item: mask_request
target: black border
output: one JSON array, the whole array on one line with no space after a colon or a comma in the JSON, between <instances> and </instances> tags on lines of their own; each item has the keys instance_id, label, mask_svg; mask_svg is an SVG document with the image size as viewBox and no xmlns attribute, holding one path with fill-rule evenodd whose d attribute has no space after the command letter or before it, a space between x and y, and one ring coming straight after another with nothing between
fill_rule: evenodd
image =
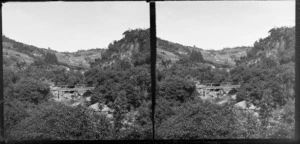
<instances>
[{"instance_id":1,"label":"black border","mask_svg":"<svg viewBox=\"0 0 300 144\"><path fill-rule=\"evenodd\" d=\"M295 13L296 11L295 18L296 21L295 26L296 33L295 38L295 82L295 103L295 139L299 142L299 123L300 119L299 114L299 100L300 88L299 90L300 84L299 79L300 73L299 68L300 68L299 64L300 60L300 51L299 47L300 37L300 30L297 24L300 22L300 0L295 0Z\"/></svg>"},{"instance_id":2,"label":"black border","mask_svg":"<svg viewBox=\"0 0 300 144\"><path fill-rule=\"evenodd\" d=\"M150 39L151 57L151 86L152 104L152 131L153 131L152 135L152 139L155 140L155 109L156 91L156 15L155 2L151 2L149 3L150 13Z\"/></svg>"},{"instance_id":3,"label":"black border","mask_svg":"<svg viewBox=\"0 0 300 144\"><path fill-rule=\"evenodd\" d=\"M163 0L147 0L145 2L149 2L150 16L150 39L151 45L150 43L151 51L151 79L152 83L151 87L152 103L152 112L153 132L153 140L138 140L132 141L122 140L118 141L114 140L105 141L101 140L99 142L110 143L136 143L134 142L141 143L295 143L299 142L299 120L300 122L299 115L299 100L298 96L300 93L299 80L299 72L300 68L299 64L300 60L300 48L299 50L300 35L299 33L300 29L297 25L300 21L300 0L295 0L296 22L296 32L295 55L295 76L296 80L295 87L295 122L296 120L295 127L295 139L227 139L193 140L158 140L154 139L155 138L154 119L155 108L156 86L156 72L155 74L156 69L155 64L156 66L156 20L155 1L165 1ZM83 140L75 141L56 141L58 140L50 141L46 141L24 141L20 142L14 141L9 141L9 143L75 143L98 143L99 141L81 141ZM1 117L0 124L0 132L3 138L4 134L3 127L4 129L3 108L3 86L1 86L0 89L2 93L0 99L0 113ZM4 2L51 2L46 0L29 1L25 0L17 0L15 1L7 0ZM0 22L1 20L0 27L1 25L0 32L2 36L2 2L0 5ZM129 1L127 0L88 0L89 2L98 1ZM84 2L79 0L63 0L63 2ZM4 142L0 135L0 143ZM145 1L145 0L131 0L132 1ZM1 73L3 74L3 67L1 67ZM3 82L3 76L0 79ZM50 0L53 1L61 1L59 0ZM3 55L1 50L1 52L1 58ZM236 1L234 0L226 0L229 1ZM185 0L179 0L182 1L187 1ZM190 0L193 1L198 1L196 0ZM208 1L213 1L211 0L205 0ZM1 43L1 48L3 48L2 45ZM2 38L0 42L2 43ZM0 61L2 62L2 57ZM5 141L6 144L8 141ZM225 1L221 0L219 1Z\"/></svg>"},{"instance_id":4,"label":"black border","mask_svg":"<svg viewBox=\"0 0 300 144\"><path fill-rule=\"evenodd\" d=\"M0 142L4 141L5 137L4 139L4 109L3 111L4 107L3 90L3 85L2 87L3 81L3 66L1 66L0 71L2 75L0 79L1 83L2 81L1 85L0 90L2 93L0 97L0 114L1 118L0 123ZM2 3L0 3L0 23L1 21L0 26L1 26L0 31L1 37L2 35ZM0 51L1 59L0 61L3 65L3 60L2 55L3 57L3 52L2 37L0 41L1 43L1 53Z\"/></svg>"}]
</instances>

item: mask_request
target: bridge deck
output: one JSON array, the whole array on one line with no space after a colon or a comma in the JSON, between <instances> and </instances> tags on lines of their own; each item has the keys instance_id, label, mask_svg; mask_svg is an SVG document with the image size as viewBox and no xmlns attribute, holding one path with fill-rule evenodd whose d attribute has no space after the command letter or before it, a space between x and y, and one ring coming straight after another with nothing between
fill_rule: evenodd
<instances>
[{"instance_id":1,"label":"bridge deck","mask_svg":"<svg viewBox=\"0 0 300 144\"><path fill-rule=\"evenodd\" d=\"M239 85L231 85L227 86L206 86L199 88L202 89L225 89L238 88L241 86Z\"/></svg>"},{"instance_id":2,"label":"bridge deck","mask_svg":"<svg viewBox=\"0 0 300 144\"><path fill-rule=\"evenodd\" d=\"M87 87L83 88L63 88L57 90L59 91L83 91L90 90L94 90L94 87Z\"/></svg>"}]
</instances>

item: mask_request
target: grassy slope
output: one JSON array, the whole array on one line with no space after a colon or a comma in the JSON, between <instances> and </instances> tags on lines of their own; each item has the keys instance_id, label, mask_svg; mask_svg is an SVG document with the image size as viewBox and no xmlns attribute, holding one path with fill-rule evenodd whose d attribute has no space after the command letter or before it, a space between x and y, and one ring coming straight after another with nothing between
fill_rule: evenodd
<instances>
[{"instance_id":1,"label":"grassy slope","mask_svg":"<svg viewBox=\"0 0 300 144\"><path fill-rule=\"evenodd\" d=\"M220 64L224 64L228 63L229 65L234 66L235 64L234 59L239 59L241 57L246 56L246 52L248 48L232 48L230 49L225 49L217 51L201 50L203 51L201 51L204 58L206 60L216 63Z\"/></svg>"},{"instance_id":2,"label":"grassy slope","mask_svg":"<svg viewBox=\"0 0 300 144\"><path fill-rule=\"evenodd\" d=\"M90 67L88 61L92 61L97 58L100 58L103 51L106 51L103 49L90 49L90 50L74 52L75 53L68 53L52 51L53 52L55 52L59 62L72 66L81 66L86 68ZM32 57L27 54L21 52L17 49L21 49L18 47L14 47L14 46L17 42L18 41L11 40L7 40L7 38L2 38L4 39L3 46L3 59L8 62L12 65L19 61L24 61L28 64L32 64L36 57ZM34 47L33 49L37 49L30 53L34 55L43 57L39 51L43 49L42 48L38 48ZM49 51L45 49L44 49L44 50Z\"/></svg>"},{"instance_id":3,"label":"grassy slope","mask_svg":"<svg viewBox=\"0 0 300 144\"><path fill-rule=\"evenodd\" d=\"M169 59L174 62L178 60L183 56L189 54L192 50L201 51L204 59L211 62L219 64L226 64L231 66L235 65L234 58L238 58L246 55L247 48L241 48L225 49L217 51L204 50L199 48L196 48L175 43L163 40L158 40L162 42L158 45L157 52L158 56L164 59ZM59 62L72 66L81 66L87 68L89 67L89 61L92 61L97 58L101 58L101 54L106 50L102 49L91 49L84 51L78 51L73 53L61 52L55 52ZM4 58L9 59L13 59L16 63L16 60L20 61L24 61L27 63L33 63L34 58L22 53L17 51L13 46L13 42L9 41L7 42L3 42L3 49L4 55L3 53ZM7 51L8 55L4 56ZM160 60L156 61L160 63ZM17 54L21 56L17 56ZM38 49L40 48L35 48Z\"/></svg>"},{"instance_id":4,"label":"grassy slope","mask_svg":"<svg viewBox=\"0 0 300 144\"><path fill-rule=\"evenodd\" d=\"M79 66L81 65L87 68L89 65L88 61L90 60L92 61L97 58L101 58L101 55L103 51L106 51L102 49L90 49L92 50L81 51L73 53L56 53L56 57L57 56L59 61L66 64L74 66Z\"/></svg>"},{"instance_id":5,"label":"grassy slope","mask_svg":"<svg viewBox=\"0 0 300 144\"><path fill-rule=\"evenodd\" d=\"M160 48L157 48L157 55L159 55L163 57L165 59L170 59L171 61L175 61L179 60L179 56L174 54L175 53L170 52Z\"/></svg>"},{"instance_id":6,"label":"grassy slope","mask_svg":"<svg viewBox=\"0 0 300 144\"><path fill-rule=\"evenodd\" d=\"M10 58L14 60L23 61L24 61L29 64L33 62L34 59L25 54L19 52L14 50L10 49L3 48L3 57Z\"/></svg>"},{"instance_id":7,"label":"grassy slope","mask_svg":"<svg viewBox=\"0 0 300 144\"><path fill-rule=\"evenodd\" d=\"M219 64L223 64L231 66L235 66L235 62L234 59L238 59L241 57L246 56L246 51L250 48L244 47L239 47L214 51L215 50L204 50L199 48L187 46L183 46L183 45L171 42L164 40L158 39L158 41L162 41L163 42L159 42L157 52L158 56L162 57L164 59L170 59L171 61L175 61L179 60L181 56L173 52L182 53L182 55L186 55L190 52L194 50L196 51L200 51L202 53L204 60Z\"/></svg>"}]
</instances>

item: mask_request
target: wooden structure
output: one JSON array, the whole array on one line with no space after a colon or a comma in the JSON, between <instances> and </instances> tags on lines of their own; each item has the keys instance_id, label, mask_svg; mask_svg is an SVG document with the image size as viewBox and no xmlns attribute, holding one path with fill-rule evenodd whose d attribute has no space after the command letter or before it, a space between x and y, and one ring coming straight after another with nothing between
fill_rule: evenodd
<instances>
[{"instance_id":1,"label":"wooden structure","mask_svg":"<svg viewBox=\"0 0 300 144\"><path fill-rule=\"evenodd\" d=\"M92 92L95 88L96 87L87 87L83 84L79 84L81 85L74 85L76 86L68 85L64 85L58 86L58 89L52 91L57 91L57 96L59 99L60 94L69 93L75 93L77 97L78 95L82 96L85 92L90 91Z\"/></svg>"},{"instance_id":2,"label":"wooden structure","mask_svg":"<svg viewBox=\"0 0 300 144\"><path fill-rule=\"evenodd\" d=\"M207 84L203 84L199 86L197 86L198 91L202 96L207 97L209 92L215 91L216 92L221 95L222 95L229 92L230 90L235 89L239 89L240 85L232 85L229 83L209 83Z\"/></svg>"}]
</instances>

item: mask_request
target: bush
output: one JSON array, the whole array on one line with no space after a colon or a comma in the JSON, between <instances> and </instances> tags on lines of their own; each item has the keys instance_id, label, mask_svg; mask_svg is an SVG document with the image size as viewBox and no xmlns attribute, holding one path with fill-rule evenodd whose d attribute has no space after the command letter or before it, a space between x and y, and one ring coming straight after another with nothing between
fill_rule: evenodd
<instances>
[{"instance_id":1,"label":"bush","mask_svg":"<svg viewBox=\"0 0 300 144\"><path fill-rule=\"evenodd\" d=\"M50 64L58 64L58 60L55 54L56 53L47 52L44 59L44 62Z\"/></svg>"},{"instance_id":2,"label":"bush","mask_svg":"<svg viewBox=\"0 0 300 144\"><path fill-rule=\"evenodd\" d=\"M88 109L82 107L78 107L74 108L59 103L53 102L47 102L42 104L31 112L31 116L23 120L14 128L10 134L10 138L16 140L88 140L98 140L111 139L112 135L111 131L112 129L111 125L105 116L96 113Z\"/></svg>"},{"instance_id":3,"label":"bush","mask_svg":"<svg viewBox=\"0 0 300 144\"><path fill-rule=\"evenodd\" d=\"M18 123L27 117L29 117L29 115L25 109L24 103L21 102L16 100L5 100L4 109L4 117L5 133L5 137L9 136L9 132L10 133L12 128Z\"/></svg>"},{"instance_id":4,"label":"bush","mask_svg":"<svg viewBox=\"0 0 300 144\"><path fill-rule=\"evenodd\" d=\"M192 95L195 91L196 88L194 84L193 83L188 81L183 78L177 77L168 77L159 83L159 86L158 97L164 98L168 100L174 100L175 103L176 101L182 103L188 100L193 98L193 95Z\"/></svg>"},{"instance_id":5,"label":"bush","mask_svg":"<svg viewBox=\"0 0 300 144\"><path fill-rule=\"evenodd\" d=\"M17 100L23 101L27 101L36 104L40 103L43 101L47 100L50 95L50 90L49 86L42 83L38 81L31 78L23 78L14 85L14 89L13 98Z\"/></svg>"},{"instance_id":6,"label":"bush","mask_svg":"<svg viewBox=\"0 0 300 144\"><path fill-rule=\"evenodd\" d=\"M203 62L204 60L202 55L201 52L196 52L198 51L193 50L190 55L189 60L193 61L194 62Z\"/></svg>"},{"instance_id":7,"label":"bush","mask_svg":"<svg viewBox=\"0 0 300 144\"><path fill-rule=\"evenodd\" d=\"M176 114L164 120L161 124L157 129L157 132L160 137L164 139L215 139L222 138L224 139L232 137L234 130L234 125L235 121L234 116L232 112L232 109L228 106L223 107L209 103L208 102L204 103L200 101L195 101L186 103L179 107L174 107L173 110Z\"/></svg>"}]
</instances>

